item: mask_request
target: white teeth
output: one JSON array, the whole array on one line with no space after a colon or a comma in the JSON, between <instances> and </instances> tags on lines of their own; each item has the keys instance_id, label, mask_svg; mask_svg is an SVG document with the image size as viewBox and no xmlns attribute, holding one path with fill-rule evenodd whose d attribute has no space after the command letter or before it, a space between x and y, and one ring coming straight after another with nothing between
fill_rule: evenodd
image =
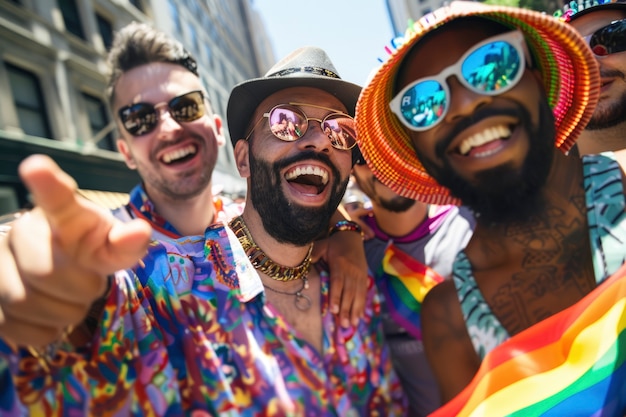
<instances>
[{"instance_id":1,"label":"white teeth","mask_svg":"<svg viewBox=\"0 0 626 417\"><path fill-rule=\"evenodd\" d=\"M322 185L326 185L328 181L328 172L319 167L309 166L304 167L299 167L291 171L286 174L286 180L293 180L299 176L306 175L313 175L321 177L321 181Z\"/></svg>"},{"instance_id":2,"label":"white teeth","mask_svg":"<svg viewBox=\"0 0 626 417\"><path fill-rule=\"evenodd\" d=\"M504 125L500 125L498 126L490 127L481 132L475 134L464 141L463 141L459 147L459 152L465 156L472 148L476 147L481 146L489 142L500 139L510 136L511 132L509 127Z\"/></svg>"},{"instance_id":3,"label":"white teeth","mask_svg":"<svg viewBox=\"0 0 626 417\"><path fill-rule=\"evenodd\" d=\"M192 145L187 146L187 147L170 152L165 154L162 158L164 162L169 164L171 162L185 157L196 152L196 146Z\"/></svg>"}]
</instances>

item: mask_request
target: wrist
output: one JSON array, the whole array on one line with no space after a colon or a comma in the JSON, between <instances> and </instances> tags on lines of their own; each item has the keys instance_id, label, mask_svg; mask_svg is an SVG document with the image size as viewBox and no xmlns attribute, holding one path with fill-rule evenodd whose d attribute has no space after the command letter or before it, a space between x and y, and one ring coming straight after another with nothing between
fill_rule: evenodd
<instances>
[{"instance_id":1,"label":"wrist","mask_svg":"<svg viewBox=\"0 0 626 417\"><path fill-rule=\"evenodd\" d=\"M329 228L328 235L329 237L338 232L343 231L352 231L357 232L363 237L364 235L362 229L359 224L353 221L347 220L340 220L334 225Z\"/></svg>"}]
</instances>

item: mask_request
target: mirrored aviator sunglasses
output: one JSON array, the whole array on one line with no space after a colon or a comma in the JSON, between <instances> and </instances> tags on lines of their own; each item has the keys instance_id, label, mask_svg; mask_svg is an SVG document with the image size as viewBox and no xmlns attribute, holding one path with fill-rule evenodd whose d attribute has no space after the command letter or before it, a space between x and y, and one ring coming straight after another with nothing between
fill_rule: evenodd
<instances>
[{"instance_id":1,"label":"mirrored aviator sunglasses","mask_svg":"<svg viewBox=\"0 0 626 417\"><path fill-rule=\"evenodd\" d=\"M248 140L252 133L264 117L267 118L270 130L275 137L283 141L292 142L302 138L306 133L308 129L310 119L319 122L322 130L328 137L332 146L337 149L344 150L348 150L355 146L356 142L356 132L354 120L351 116L326 107L303 103L276 104L269 112L265 113L255 124L245 139ZM327 110L332 112L321 119L308 117L299 106L305 106Z\"/></svg>"},{"instance_id":2,"label":"mirrored aviator sunglasses","mask_svg":"<svg viewBox=\"0 0 626 417\"><path fill-rule=\"evenodd\" d=\"M121 108L118 112L122 124L127 132L134 136L139 136L147 134L154 130L158 124L160 111L159 108L166 107L172 118L176 121L180 123L190 122L198 119L205 114L204 97L202 91L197 90L173 98L167 102L154 104L143 102L132 104Z\"/></svg>"},{"instance_id":3,"label":"mirrored aviator sunglasses","mask_svg":"<svg viewBox=\"0 0 626 417\"><path fill-rule=\"evenodd\" d=\"M470 49L454 64L446 68L436 76L421 78L409 84L403 89L391 100L389 105L391 110L405 126L414 131L425 131L435 126L443 120L449 108L450 94L447 78L454 75L464 87L479 94L490 95L496 95L501 94L515 87L524 73L525 61L524 37L520 31L512 31L489 38L477 44Z\"/></svg>"},{"instance_id":4,"label":"mirrored aviator sunglasses","mask_svg":"<svg viewBox=\"0 0 626 417\"><path fill-rule=\"evenodd\" d=\"M590 48L596 56L600 57L626 51L626 19L615 21L597 30L592 34L584 37L588 43Z\"/></svg>"}]
</instances>

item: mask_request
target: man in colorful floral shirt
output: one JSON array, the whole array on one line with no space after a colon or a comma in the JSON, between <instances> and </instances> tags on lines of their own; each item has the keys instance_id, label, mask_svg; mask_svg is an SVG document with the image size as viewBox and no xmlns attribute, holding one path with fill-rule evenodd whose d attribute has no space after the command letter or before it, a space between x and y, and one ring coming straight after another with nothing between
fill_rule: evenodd
<instances>
[{"instance_id":1,"label":"man in colorful floral shirt","mask_svg":"<svg viewBox=\"0 0 626 417\"><path fill-rule=\"evenodd\" d=\"M129 168L137 170L143 181L131 191L129 204L115 210L114 215L124 221L139 217L149 221L153 229L153 237L160 240L192 235L202 235L206 227L218 220L226 221L242 211L240 205L225 205L223 200L213 195L212 178L219 148L225 142L220 115L215 114L197 71L197 62L179 42L146 24L131 23L117 33L108 57L109 75L107 94L109 103L117 124L119 135L117 145ZM322 256L327 259L332 271L331 300L333 311L339 314L345 326L362 315L366 283L366 263L360 237L353 233L340 233L329 239L327 251L316 251L315 256ZM331 224L343 218L336 212Z\"/></svg>"},{"instance_id":2,"label":"man in colorful floral shirt","mask_svg":"<svg viewBox=\"0 0 626 417\"><path fill-rule=\"evenodd\" d=\"M360 88L340 79L324 51L305 47L279 62L265 77L240 84L231 95L228 112L238 170L248 181L247 203L242 215L226 225L209 226L204 235L150 242L147 255L131 270L119 272L109 281L103 319L91 343L77 348L57 333L80 320L85 309L104 291L106 275L141 258L150 231L145 222L132 220L122 225L74 195L75 184L48 159L35 156L21 165L22 177L37 199L38 208L17 222L7 238L0 240L0 260L5 266L0 281L2 323L0 353L2 392L0 414L169 415L404 415L405 400L384 345L379 315L379 297L370 279L364 316L355 326L343 327L329 310L329 277L324 263L311 263L311 244L326 228L345 190L352 163L351 149L355 142L352 116ZM302 136L293 141L272 133L270 124L283 111L295 119ZM343 133L341 142L325 135L319 127L323 121L332 124Z\"/></svg>"}]
</instances>

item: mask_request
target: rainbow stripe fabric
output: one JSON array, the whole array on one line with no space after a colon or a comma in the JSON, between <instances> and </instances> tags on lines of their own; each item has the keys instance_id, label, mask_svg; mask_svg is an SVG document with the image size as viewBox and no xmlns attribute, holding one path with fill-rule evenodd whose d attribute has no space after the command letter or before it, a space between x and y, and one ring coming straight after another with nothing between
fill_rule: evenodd
<instances>
[{"instance_id":1,"label":"rainbow stripe fabric","mask_svg":"<svg viewBox=\"0 0 626 417\"><path fill-rule=\"evenodd\" d=\"M431 417L458 416L626 416L626 267L622 266L616 273L576 304L516 335L499 346L486 356L477 374L469 385L456 397L431 415Z\"/></svg>"},{"instance_id":2,"label":"rainbow stripe fabric","mask_svg":"<svg viewBox=\"0 0 626 417\"><path fill-rule=\"evenodd\" d=\"M431 288L443 281L442 277L430 268L404 252L391 243L387 248L376 277L377 285L385 297L387 306L393 319L406 329L409 334L421 341L421 305L426 294Z\"/></svg>"}]
</instances>

